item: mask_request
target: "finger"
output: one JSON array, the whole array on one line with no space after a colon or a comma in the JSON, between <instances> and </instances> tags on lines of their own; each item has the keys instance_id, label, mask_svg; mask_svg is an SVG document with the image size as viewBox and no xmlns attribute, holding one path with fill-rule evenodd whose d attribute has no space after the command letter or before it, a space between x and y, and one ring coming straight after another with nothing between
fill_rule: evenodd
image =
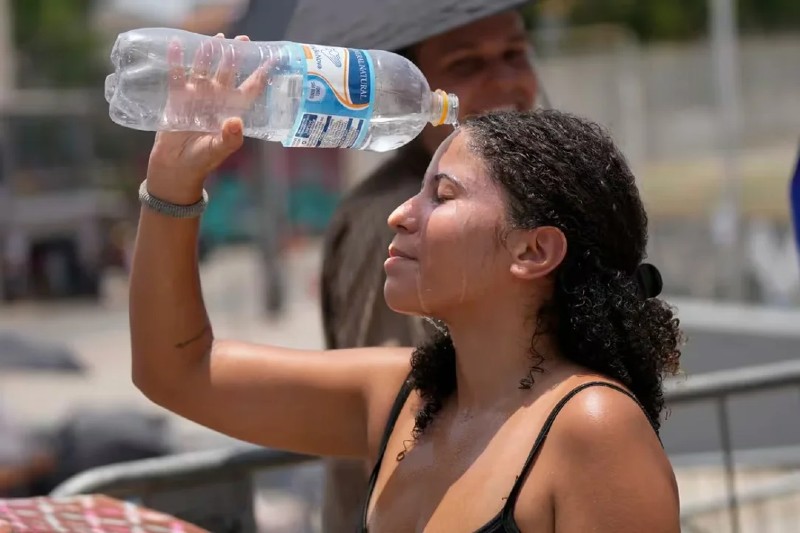
<instances>
[{"instance_id":1,"label":"finger","mask_svg":"<svg viewBox=\"0 0 800 533\"><path fill-rule=\"evenodd\" d=\"M177 39L171 41L168 46L167 57L169 68L169 87L171 91L185 88L186 80L184 62L184 52L181 43Z\"/></svg>"},{"instance_id":2,"label":"finger","mask_svg":"<svg viewBox=\"0 0 800 533\"><path fill-rule=\"evenodd\" d=\"M240 86L239 90L245 101L248 105L257 98L262 95L266 87L270 72L275 61L267 61L257 68Z\"/></svg>"},{"instance_id":3,"label":"finger","mask_svg":"<svg viewBox=\"0 0 800 533\"><path fill-rule=\"evenodd\" d=\"M181 105L181 96L186 88L186 71L184 61L184 50L182 45L179 40L175 39L169 42L167 49L167 59L169 72L168 77L168 93L166 107L164 111L164 120L168 123L172 123L176 116L181 116L179 109Z\"/></svg>"},{"instance_id":4,"label":"finger","mask_svg":"<svg viewBox=\"0 0 800 533\"><path fill-rule=\"evenodd\" d=\"M238 147L243 141L243 123L242 119L238 117L235 117L224 120L222 127L222 135L226 145Z\"/></svg>"},{"instance_id":5,"label":"finger","mask_svg":"<svg viewBox=\"0 0 800 533\"><path fill-rule=\"evenodd\" d=\"M237 35L235 38L235 40L244 41L250 41L250 40L249 36L245 35Z\"/></svg>"},{"instance_id":6,"label":"finger","mask_svg":"<svg viewBox=\"0 0 800 533\"><path fill-rule=\"evenodd\" d=\"M210 40L205 40L200 45L196 53L192 68L192 81L195 82L208 80L208 78L213 57L213 42Z\"/></svg>"},{"instance_id":7,"label":"finger","mask_svg":"<svg viewBox=\"0 0 800 533\"><path fill-rule=\"evenodd\" d=\"M225 38L224 33L220 32L215 35L215 38L220 38L224 39Z\"/></svg>"},{"instance_id":8,"label":"finger","mask_svg":"<svg viewBox=\"0 0 800 533\"><path fill-rule=\"evenodd\" d=\"M226 41L222 43L222 55L216 75L218 83L224 87L233 87L236 74L235 66L236 52L236 48L234 44Z\"/></svg>"},{"instance_id":9,"label":"finger","mask_svg":"<svg viewBox=\"0 0 800 533\"><path fill-rule=\"evenodd\" d=\"M218 164L242 146L243 142L243 124L240 118L229 118L223 123L222 130L219 134L213 137L210 144L210 148L212 152L212 158Z\"/></svg>"}]
</instances>

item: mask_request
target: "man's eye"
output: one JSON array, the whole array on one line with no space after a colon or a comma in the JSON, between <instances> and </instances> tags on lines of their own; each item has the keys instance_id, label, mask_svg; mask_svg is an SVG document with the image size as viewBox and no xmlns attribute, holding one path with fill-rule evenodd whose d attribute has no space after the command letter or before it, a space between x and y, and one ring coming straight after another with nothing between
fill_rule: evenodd
<instances>
[{"instance_id":1,"label":"man's eye","mask_svg":"<svg viewBox=\"0 0 800 533\"><path fill-rule=\"evenodd\" d=\"M512 50L508 50L504 55L504 59L508 62L512 64L519 64L528 62L528 55L527 50L523 49L514 49Z\"/></svg>"},{"instance_id":2,"label":"man's eye","mask_svg":"<svg viewBox=\"0 0 800 533\"><path fill-rule=\"evenodd\" d=\"M462 58L451 63L448 67L448 71L452 74L460 76L466 76L478 71L482 68L482 61L478 58Z\"/></svg>"}]
</instances>

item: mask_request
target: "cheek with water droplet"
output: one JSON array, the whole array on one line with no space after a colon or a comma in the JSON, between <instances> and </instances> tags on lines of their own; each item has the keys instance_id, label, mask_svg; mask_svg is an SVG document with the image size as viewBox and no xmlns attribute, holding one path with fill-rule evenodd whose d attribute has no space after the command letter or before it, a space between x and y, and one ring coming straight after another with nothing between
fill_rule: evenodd
<instances>
[{"instance_id":1,"label":"cheek with water droplet","mask_svg":"<svg viewBox=\"0 0 800 533\"><path fill-rule=\"evenodd\" d=\"M441 225L448 224L447 237L428 235L429 223L423 228L424 234L432 237L423 241L416 281L417 298L419 306L424 316L436 317L442 306L449 308L461 305L466 301L470 284L474 283L476 254L483 254L484 246L478 242L470 242L475 238L477 233L485 233L481 229L480 214L470 207L465 207L455 201L447 207L448 211L447 216L450 220L444 221L440 219L433 223L440 226L431 229L436 232L444 231ZM481 235L476 241L483 240Z\"/></svg>"},{"instance_id":2,"label":"cheek with water droplet","mask_svg":"<svg viewBox=\"0 0 800 533\"><path fill-rule=\"evenodd\" d=\"M427 241L423 239L422 244L423 249L419 251L418 259L419 263L416 272L415 287L417 296L418 304L423 316L427 317L431 316L432 310L430 303L430 287L425 287L425 279L423 270L436 265L430 265L430 251L425 249ZM428 235L428 229L430 217L426 217L419 229L421 235Z\"/></svg>"}]
</instances>

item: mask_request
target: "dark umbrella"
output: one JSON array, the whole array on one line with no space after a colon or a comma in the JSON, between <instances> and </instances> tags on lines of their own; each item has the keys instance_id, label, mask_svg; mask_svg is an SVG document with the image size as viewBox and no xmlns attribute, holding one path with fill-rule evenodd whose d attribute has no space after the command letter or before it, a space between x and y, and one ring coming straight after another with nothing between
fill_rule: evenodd
<instances>
[{"instance_id":1,"label":"dark umbrella","mask_svg":"<svg viewBox=\"0 0 800 533\"><path fill-rule=\"evenodd\" d=\"M72 351L64 347L48 345L27 339L15 334L7 333L0 333L0 370L6 371L11 370L26 370L77 373L81 373L85 370L83 365Z\"/></svg>"},{"instance_id":2,"label":"dark umbrella","mask_svg":"<svg viewBox=\"0 0 800 533\"><path fill-rule=\"evenodd\" d=\"M247 34L254 40L276 40L283 39L314 44L322 44L370 49L398 50L433 36L515 7L530 3L524 0L274 0L267 2L260 0L250 0L248 7L234 28L234 33Z\"/></svg>"},{"instance_id":3,"label":"dark umbrella","mask_svg":"<svg viewBox=\"0 0 800 533\"><path fill-rule=\"evenodd\" d=\"M269 2L249 0L247 8L228 32L233 35L242 34L259 41L286 40L314 44L397 51L431 37L504 11L530 4L534 0L273 0ZM550 108L550 102L543 85L539 79L540 104Z\"/></svg>"}]
</instances>

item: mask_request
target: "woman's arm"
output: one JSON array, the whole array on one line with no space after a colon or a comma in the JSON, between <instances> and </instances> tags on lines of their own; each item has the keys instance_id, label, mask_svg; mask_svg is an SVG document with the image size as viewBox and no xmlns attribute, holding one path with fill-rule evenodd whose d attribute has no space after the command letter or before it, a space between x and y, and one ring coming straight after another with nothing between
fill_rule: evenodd
<instances>
[{"instance_id":1,"label":"woman's arm","mask_svg":"<svg viewBox=\"0 0 800 533\"><path fill-rule=\"evenodd\" d=\"M335 354L280 349L230 341L215 340L202 297L197 255L198 219L173 218L142 207L132 267L130 290L130 318L133 381L150 399L176 413L231 436L270 447L321 455L367 456L375 434L383 428L370 428L383 420L409 369L409 349L345 350ZM158 132L148 167L147 188L151 195L174 204L192 204L200 199L205 176L242 145L242 122L238 118L226 120L220 134ZM224 61L215 76L207 72L210 61L199 52L189 77L184 74L179 48L171 51L174 66L170 96L174 110L199 92L239 92L244 102L261 93L266 80L258 72L236 89Z\"/></svg>"}]
</instances>

